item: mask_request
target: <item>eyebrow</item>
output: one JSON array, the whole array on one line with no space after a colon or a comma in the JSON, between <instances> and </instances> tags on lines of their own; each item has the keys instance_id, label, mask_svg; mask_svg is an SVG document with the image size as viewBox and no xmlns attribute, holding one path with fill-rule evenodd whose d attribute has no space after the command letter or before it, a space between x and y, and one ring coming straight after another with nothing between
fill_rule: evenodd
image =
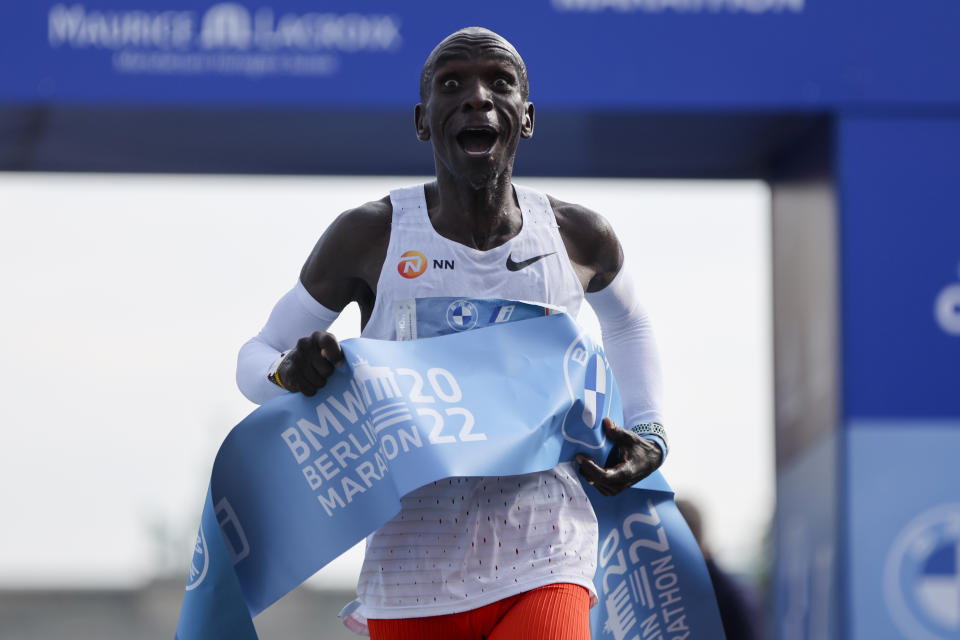
<instances>
[{"instance_id":1,"label":"eyebrow","mask_svg":"<svg viewBox=\"0 0 960 640\"><path fill-rule=\"evenodd\" d=\"M433 69L434 73L442 66L449 63L474 57L473 53L469 51L464 47L450 47L452 48L438 55L433 62ZM515 55L505 49L499 48L485 48L481 54L477 57L484 59L496 59L508 62L512 65L517 73L520 73L521 66Z\"/></svg>"}]
</instances>

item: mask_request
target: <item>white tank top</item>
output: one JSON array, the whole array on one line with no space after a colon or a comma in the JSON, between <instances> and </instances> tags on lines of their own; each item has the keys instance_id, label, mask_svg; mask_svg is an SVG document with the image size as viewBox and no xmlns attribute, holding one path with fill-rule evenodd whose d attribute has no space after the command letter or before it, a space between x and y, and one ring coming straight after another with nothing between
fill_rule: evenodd
<instances>
[{"instance_id":1,"label":"white tank top","mask_svg":"<svg viewBox=\"0 0 960 640\"><path fill-rule=\"evenodd\" d=\"M451 478L427 485L403 497L401 512L369 537L358 589L360 607L351 615L356 622L366 618L402 618L441 615L473 609L546 584L565 582L583 585L596 598L592 580L596 569L597 519L571 463L563 463L549 471L519 476ZM583 299L583 290L568 258L550 203L543 193L514 186L523 217L521 232L504 244L487 251L473 249L438 235L428 217L423 184L390 192L393 213L389 249L378 281L375 307L362 335L369 338L396 339L394 302L412 298L431 297L505 298L563 307L575 319Z\"/></svg>"}]
</instances>

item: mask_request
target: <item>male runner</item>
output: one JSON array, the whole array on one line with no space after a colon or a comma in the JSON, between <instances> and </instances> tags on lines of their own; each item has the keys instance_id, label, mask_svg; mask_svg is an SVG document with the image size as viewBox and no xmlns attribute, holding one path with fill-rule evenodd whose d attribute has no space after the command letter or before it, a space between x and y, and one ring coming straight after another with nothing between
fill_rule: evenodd
<instances>
[{"instance_id":1,"label":"male runner","mask_svg":"<svg viewBox=\"0 0 960 640\"><path fill-rule=\"evenodd\" d=\"M358 302L364 337L396 340L393 301L440 296L515 299L563 307L575 318L584 296L599 315L607 355L622 391L627 429L605 419L603 427L618 449L605 469L578 455L579 473L605 495L614 495L651 473L662 461L666 446L660 421L658 364L648 321L633 292L619 241L605 219L590 210L512 184L512 169L518 142L533 135L534 119L525 64L511 43L489 30L473 27L455 32L437 45L424 64L415 116L417 138L433 143L436 181L394 191L388 196L343 213L323 234L302 269L297 285L278 302L261 333L242 346L238 361L237 381L244 394L258 404L290 391L313 395L344 358L337 341L326 329L349 302ZM359 608L351 613L347 626L366 624L373 639L451 638L585 640L589 637L588 608L597 600L592 581L596 567L597 521L570 462L549 471L513 477L453 478L422 487L402 498L402 512L370 536L358 586ZM449 268L431 267L434 259Z\"/></svg>"}]
</instances>

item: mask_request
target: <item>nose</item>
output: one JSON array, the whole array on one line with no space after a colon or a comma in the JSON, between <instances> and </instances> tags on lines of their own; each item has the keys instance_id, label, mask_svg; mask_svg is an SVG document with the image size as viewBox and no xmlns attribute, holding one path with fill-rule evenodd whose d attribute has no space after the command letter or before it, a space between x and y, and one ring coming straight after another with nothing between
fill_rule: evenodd
<instances>
[{"instance_id":1,"label":"nose","mask_svg":"<svg viewBox=\"0 0 960 640\"><path fill-rule=\"evenodd\" d=\"M464 96L462 107L464 111L489 111L493 109L493 104L490 89L479 79L470 84Z\"/></svg>"}]
</instances>

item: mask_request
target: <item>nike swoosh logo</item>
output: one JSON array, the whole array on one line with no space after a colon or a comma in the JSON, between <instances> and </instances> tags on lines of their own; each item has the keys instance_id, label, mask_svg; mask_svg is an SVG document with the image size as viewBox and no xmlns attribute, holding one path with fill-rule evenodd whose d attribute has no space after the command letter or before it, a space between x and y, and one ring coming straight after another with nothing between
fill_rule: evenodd
<instances>
[{"instance_id":1,"label":"nike swoosh logo","mask_svg":"<svg viewBox=\"0 0 960 640\"><path fill-rule=\"evenodd\" d=\"M541 259L555 254L556 251L533 257L522 261L516 262L512 259L512 255L508 255L506 266L509 271L517 271L533 264Z\"/></svg>"}]
</instances>

